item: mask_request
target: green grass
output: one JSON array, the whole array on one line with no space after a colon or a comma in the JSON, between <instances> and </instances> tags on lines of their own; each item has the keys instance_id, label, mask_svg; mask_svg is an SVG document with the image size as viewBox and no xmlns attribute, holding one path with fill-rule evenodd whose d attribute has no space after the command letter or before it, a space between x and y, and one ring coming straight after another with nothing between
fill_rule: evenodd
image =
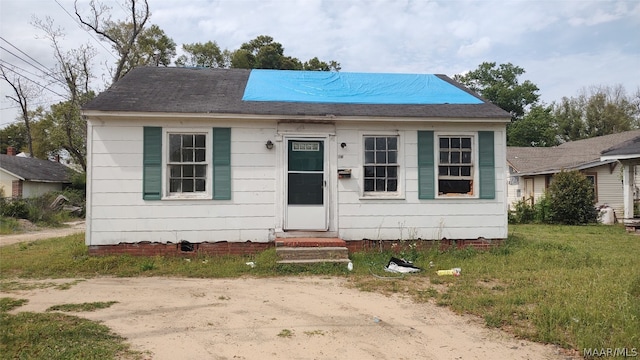
<instances>
[{"instance_id":1,"label":"green grass","mask_svg":"<svg viewBox=\"0 0 640 360\"><path fill-rule=\"evenodd\" d=\"M74 312L90 312L110 307L112 305L118 303L115 301L111 301L107 302L97 302L74 304L67 304L55 305L50 307L45 311L51 311Z\"/></svg>"},{"instance_id":2,"label":"green grass","mask_svg":"<svg viewBox=\"0 0 640 360\"><path fill-rule=\"evenodd\" d=\"M393 253L375 252L350 254L355 268L350 273L344 264L294 265L277 265L274 249L252 256L232 256L218 257L198 256L188 259L177 257L143 257L121 256L89 257L81 235L14 245L0 248L0 288L16 288L34 286L28 279L75 278L90 278L96 276L177 276L207 278L261 277L295 275L345 276L359 290L404 294L419 302L429 302L448 307L459 313L473 314L482 318L488 327L502 328L520 337L544 343L556 344L568 349L601 348L638 348L640 339L640 236L626 233L622 226L579 226L511 225L509 238L504 245L489 251L478 251L471 249L440 251L435 248L416 252L415 264L426 270L420 273L401 276L382 271ZM461 267L461 277L437 276L435 270ZM247 261L255 262L255 267L246 266Z\"/></svg>"},{"instance_id":3,"label":"green grass","mask_svg":"<svg viewBox=\"0 0 640 360\"><path fill-rule=\"evenodd\" d=\"M135 359L142 358L142 354L132 351L126 343L124 338L112 332L105 326L98 323L77 317L59 313L43 313L21 312L15 315L0 311L0 359L122 359Z\"/></svg>"},{"instance_id":4,"label":"green grass","mask_svg":"<svg viewBox=\"0 0 640 360\"><path fill-rule=\"evenodd\" d=\"M0 235L8 235L18 233L20 229L20 224L16 219L8 217L0 216Z\"/></svg>"}]
</instances>

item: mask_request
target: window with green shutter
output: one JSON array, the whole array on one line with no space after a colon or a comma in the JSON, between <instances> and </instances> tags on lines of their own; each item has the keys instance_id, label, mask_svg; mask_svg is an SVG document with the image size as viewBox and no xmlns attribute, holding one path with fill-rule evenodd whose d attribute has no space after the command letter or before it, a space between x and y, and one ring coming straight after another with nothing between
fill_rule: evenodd
<instances>
[{"instance_id":1,"label":"window with green shutter","mask_svg":"<svg viewBox=\"0 0 640 360\"><path fill-rule=\"evenodd\" d=\"M420 199L433 199L437 197L459 197L464 196L485 199L495 199L495 166L494 143L494 131L481 131L476 134L470 133L457 134L441 133L435 133L431 131L418 131L418 187Z\"/></svg>"},{"instance_id":2,"label":"window with green shutter","mask_svg":"<svg viewBox=\"0 0 640 360\"><path fill-rule=\"evenodd\" d=\"M176 129L165 129L164 133L162 127L144 127L143 173L143 199L148 200L161 200L164 196L168 198L189 199L206 199L227 200L231 198L230 128L214 128L210 131L195 131ZM163 164L163 148L166 153L165 163ZM165 175L163 185L163 166ZM163 146L163 138L167 143Z\"/></svg>"}]
</instances>

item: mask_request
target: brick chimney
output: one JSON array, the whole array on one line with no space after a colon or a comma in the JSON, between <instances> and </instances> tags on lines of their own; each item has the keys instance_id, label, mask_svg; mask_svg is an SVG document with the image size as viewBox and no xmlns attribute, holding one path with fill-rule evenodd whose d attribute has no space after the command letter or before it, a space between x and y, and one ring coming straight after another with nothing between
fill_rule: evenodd
<instances>
[{"instance_id":1,"label":"brick chimney","mask_svg":"<svg viewBox=\"0 0 640 360\"><path fill-rule=\"evenodd\" d=\"M11 146L8 146L7 149L7 155L11 156L15 156L16 154L15 148Z\"/></svg>"}]
</instances>

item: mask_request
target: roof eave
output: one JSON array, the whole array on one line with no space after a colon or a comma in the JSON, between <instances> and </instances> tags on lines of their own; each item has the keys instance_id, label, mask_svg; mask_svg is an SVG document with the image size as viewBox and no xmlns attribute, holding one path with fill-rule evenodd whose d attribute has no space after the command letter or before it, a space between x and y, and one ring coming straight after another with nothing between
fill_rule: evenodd
<instances>
[{"instance_id":1,"label":"roof eave","mask_svg":"<svg viewBox=\"0 0 640 360\"><path fill-rule=\"evenodd\" d=\"M568 170L568 171L577 170L583 170L616 162L616 160L606 160L602 161L598 160L599 161L594 161L574 166L569 167L548 169L519 173L520 176L527 176L546 175L553 174Z\"/></svg>"},{"instance_id":2,"label":"roof eave","mask_svg":"<svg viewBox=\"0 0 640 360\"><path fill-rule=\"evenodd\" d=\"M184 118L198 120L221 119L228 119L230 118L248 120L294 120L298 121L302 120L315 121L378 121L382 122L387 121L428 122L465 122L483 120L484 122L497 123L508 123L512 120L508 117L413 117L403 116L394 117L382 116L347 116L328 114L323 116L315 115L242 114L238 113L189 113L167 112L148 112L114 111L84 110L81 114L88 118L103 120L134 117L151 119Z\"/></svg>"}]
</instances>

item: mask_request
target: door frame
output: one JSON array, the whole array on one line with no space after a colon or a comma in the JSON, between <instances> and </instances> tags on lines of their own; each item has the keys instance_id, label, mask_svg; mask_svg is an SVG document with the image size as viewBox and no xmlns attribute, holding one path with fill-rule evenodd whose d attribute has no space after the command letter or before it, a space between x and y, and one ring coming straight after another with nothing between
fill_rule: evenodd
<instances>
[{"instance_id":1,"label":"door frame","mask_svg":"<svg viewBox=\"0 0 640 360\"><path fill-rule=\"evenodd\" d=\"M330 194L331 192L330 169L331 165L329 148L330 142L328 136L319 134L315 135L308 134L302 135L292 135L283 136L282 143L282 159L283 157L281 175L283 186L282 199L283 219L282 223L284 231L329 231L330 227L330 221L329 216L332 203ZM323 141L323 202L324 224L321 228L315 229L299 229L288 227L288 212L289 208L288 203L288 157L289 141Z\"/></svg>"}]
</instances>

